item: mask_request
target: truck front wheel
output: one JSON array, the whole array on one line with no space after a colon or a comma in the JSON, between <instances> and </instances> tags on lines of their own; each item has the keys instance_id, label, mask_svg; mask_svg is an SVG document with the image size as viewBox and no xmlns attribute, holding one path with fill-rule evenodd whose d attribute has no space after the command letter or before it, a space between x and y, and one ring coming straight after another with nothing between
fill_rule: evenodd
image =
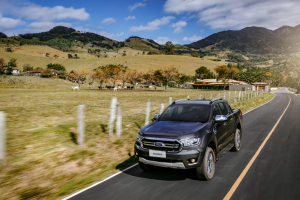
<instances>
[{"instance_id":1,"label":"truck front wheel","mask_svg":"<svg viewBox=\"0 0 300 200\"><path fill-rule=\"evenodd\" d=\"M207 147L202 163L200 167L198 167L196 171L197 175L198 178L204 180L209 180L213 178L215 170L215 155L213 149L209 147Z\"/></svg>"}]
</instances>

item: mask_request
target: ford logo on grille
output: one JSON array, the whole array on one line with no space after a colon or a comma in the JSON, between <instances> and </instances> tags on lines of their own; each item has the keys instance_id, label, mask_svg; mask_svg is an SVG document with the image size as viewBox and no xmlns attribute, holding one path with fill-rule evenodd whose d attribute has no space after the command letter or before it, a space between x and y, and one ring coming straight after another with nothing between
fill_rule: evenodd
<instances>
[{"instance_id":1,"label":"ford logo on grille","mask_svg":"<svg viewBox=\"0 0 300 200\"><path fill-rule=\"evenodd\" d=\"M165 143L160 142L155 142L155 146L162 147L166 146L163 144Z\"/></svg>"}]
</instances>

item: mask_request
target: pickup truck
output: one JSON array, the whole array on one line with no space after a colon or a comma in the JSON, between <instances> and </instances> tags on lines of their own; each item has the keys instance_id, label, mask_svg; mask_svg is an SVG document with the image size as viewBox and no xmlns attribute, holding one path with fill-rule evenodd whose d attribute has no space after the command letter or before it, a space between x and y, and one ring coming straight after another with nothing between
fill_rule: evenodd
<instances>
[{"instance_id":1,"label":"pickup truck","mask_svg":"<svg viewBox=\"0 0 300 200\"><path fill-rule=\"evenodd\" d=\"M134 146L135 154L138 158L140 168L145 171L151 170L154 166L159 167L163 167L179 169L195 169L198 178L204 180L209 180L213 178L215 171L215 162L225 154L228 150L240 151L241 147L242 129L242 113L240 109L234 109L233 111L227 101L218 98L210 100L179 100L175 101L169 106L164 111L161 115L155 114L153 118L154 121L141 129L137 135L136 142Z\"/></svg>"}]
</instances>

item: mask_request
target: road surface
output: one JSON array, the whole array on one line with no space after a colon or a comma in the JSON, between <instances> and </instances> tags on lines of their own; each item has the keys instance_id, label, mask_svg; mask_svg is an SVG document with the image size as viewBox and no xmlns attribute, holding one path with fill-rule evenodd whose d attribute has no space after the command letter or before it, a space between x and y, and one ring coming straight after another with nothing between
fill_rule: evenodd
<instances>
[{"instance_id":1,"label":"road surface","mask_svg":"<svg viewBox=\"0 0 300 200\"><path fill-rule=\"evenodd\" d=\"M177 199L224 199L229 193L229 198L238 200L245 199L300 199L300 97L293 94L288 94L284 88L276 92L276 96L271 102L244 115L242 128L243 128L242 146L240 152L227 152L216 164L216 171L213 179L209 181L205 181L197 180L194 174L189 171L184 170L166 169L160 169L153 172L143 172L138 165L106 181L80 193L68 199L76 200L83 199L107 199L111 200L118 199L168 199L172 200ZM269 134L270 136L249 168L248 164L263 143ZM235 183L241 174L248 166L245 174L239 182Z\"/></svg>"}]
</instances>

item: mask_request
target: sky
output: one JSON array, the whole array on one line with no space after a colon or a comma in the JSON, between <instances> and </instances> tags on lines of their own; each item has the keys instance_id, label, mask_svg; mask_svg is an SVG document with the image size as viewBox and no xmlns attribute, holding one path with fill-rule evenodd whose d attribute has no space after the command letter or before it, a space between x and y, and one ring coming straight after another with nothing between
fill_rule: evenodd
<instances>
[{"instance_id":1,"label":"sky","mask_svg":"<svg viewBox=\"0 0 300 200\"><path fill-rule=\"evenodd\" d=\"M56 26L60 25L73 28L79 31L93 32L115 40L122 41L131 36L137 36L148 39L152 39L161 44L171 41L175 44L188 44L204 38L214 33L226 30L239 30L243 28L252 26L263 27L274 30L284 25L293 26L300 24L300 0L185 0L99 0L95 1L89 0L82 1L74 0L53 0L49 1L33 0L0 0L0 31L10 36L27 33L34 33L47 31Z\"/></svg>"}]
</instances>

